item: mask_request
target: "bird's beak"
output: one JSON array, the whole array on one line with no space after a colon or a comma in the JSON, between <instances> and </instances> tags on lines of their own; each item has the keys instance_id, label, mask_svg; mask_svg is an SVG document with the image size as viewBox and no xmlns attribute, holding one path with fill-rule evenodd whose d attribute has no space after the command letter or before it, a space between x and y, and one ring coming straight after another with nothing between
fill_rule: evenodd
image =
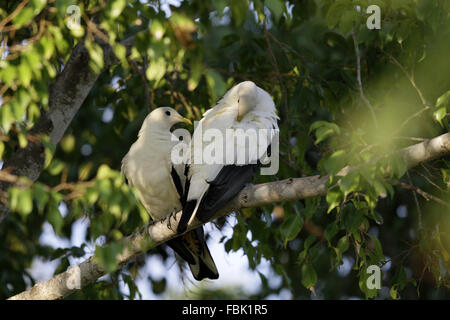
<instances>
[{"instance_id":1,"label":"bird's beak","mask_svg":"<svg viewBox=\"0 0 450 320\"><path fill-rule=\"evenodd\" d=\"M192 125L192 124L191 120L188 119L181 116L177 116L177 120L180 122L182 122L186 123L190 125Z\"/></svg>"},{"instance_id":2,"label":"bird's beak","mask_svg":"<svg viewBox=\"0 0 450 320\"><path fill-rule=\"evenodd\" d=\"M237 121L240 122L242 120L243 116L241 116L238 112Z\"/></svg>"}]
</instances>

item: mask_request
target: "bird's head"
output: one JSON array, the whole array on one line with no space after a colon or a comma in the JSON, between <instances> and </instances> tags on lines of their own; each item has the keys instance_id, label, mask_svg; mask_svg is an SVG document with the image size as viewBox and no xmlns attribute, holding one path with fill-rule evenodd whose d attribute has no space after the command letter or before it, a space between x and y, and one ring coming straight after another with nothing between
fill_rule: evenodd
<instances>
[{"instance_id":1,"label":"bird's head","mask_svg":"<svg viewBox=\"0 0 450 320\"><path fill-rule=\"evenodd\" d=\"M238 100L238 112L237 121L241 121L244 116L256 106L257 102L257 86L251 81L247 81L240 83L237 92Z\"/></svg>"},{"instance_id":2,"label":"bird's head","mask_svg":"<svg viewBox=\"0 0 450 320\"><path fill-rule=\"evenodd\" d=\"M170 107L161 107L152 111L147 117L149 126L152 127L157 127L161 129L165 129L170 130L173 125L183 122L183 123L192 124L190 120L181 116L176 110Z\"/></svg>"},{"instance_id":3,"label":"bird's head","mask_svg":"<svg viewBox=\"0 0 450 320\"><path fill-rule=\"evenodd\" d=\"M170 107L161 107L154 110L149 114L147 116L143 123L138 135L138 137L143 137L149 135L147 134L161 133L164 135L170 133L171 129L175 124L183 122L189 124L193 124L190 120L181 116L176 110Z\"/></svg>"}]
</instances>

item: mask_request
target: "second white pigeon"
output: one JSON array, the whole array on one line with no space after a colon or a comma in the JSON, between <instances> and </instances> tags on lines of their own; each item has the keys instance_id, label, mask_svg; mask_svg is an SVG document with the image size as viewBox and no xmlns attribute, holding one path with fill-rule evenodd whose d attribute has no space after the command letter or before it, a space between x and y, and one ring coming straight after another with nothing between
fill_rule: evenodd
<instances>
[{"instance_id":1,"label":"second white pigeon","mask_svg":"<svg viewBox=\"0 0 450 320\"><path fill-rule=\"evenodd\" d=\"M187 201L183 207L183 212L176 232L183 233L187 226L195 217L203 222L207 221L224 205L240 192L252 178L255 171L260 165L260 161L265 155L270 144L273 130L278 130L276 108L270 94L250 81L246 81L233 86L216 105L205 113L194 132L190 150L190 160L187 183L188 187ZM205 163L204 158L199 164L196 155L203 154L215 143L214 139L205 139L205 135L215 132L221 133L224 140L223 161L219 163ZM257 133L264 132L266 139L258 139L257 146L237 140L239 130L253 130ZM244 155L246 159L239 158L239 154ZM232 149L230 156L230 142Z\"/></svg>"}]
</instances>

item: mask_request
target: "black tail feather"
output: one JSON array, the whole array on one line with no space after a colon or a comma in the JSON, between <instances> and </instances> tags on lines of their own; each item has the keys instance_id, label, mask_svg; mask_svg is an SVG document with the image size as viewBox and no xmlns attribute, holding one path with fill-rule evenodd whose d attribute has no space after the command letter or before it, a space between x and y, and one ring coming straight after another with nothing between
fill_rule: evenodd
<instances>
[{"instance_id":1,"label":"black tail feather","mask_svg":"<svg viewBox=\"0 0 450 320\"><path fill-rule=\"evenodd\" d=\"M182 233L186 230L187 226L187 224L189 221L197 204L197 200L189 200L191 201L187 201L185 206L183 207L183 211L179 222L177 228L177 233Z\"/></svg>"},{"instance_id":2,"label":"black tail feather","mask_svg":"<svg viewBox=\"0 0 450 320\"><path fill-rule=\"evenodd\" d=\"M206 243L204 236L203 227L200 227L194 230L168 241L167 244L183 259L188 263L194 278L199 281L206 278L213 279L217 279L219 276L217 269Z\"/></svg>"},{"instance_id":3,"label":"black tail feather","mask_svg":"<svg viewBox=\"0 0 450 320\"><path fill-rule=\"evenodd\" d=\"M186 247L186 246L183 241L182 237L177 237L166 242L168 246L172 248L181 258L190 264L195 264L195 259Z\"/></svg>"}]
</instances>

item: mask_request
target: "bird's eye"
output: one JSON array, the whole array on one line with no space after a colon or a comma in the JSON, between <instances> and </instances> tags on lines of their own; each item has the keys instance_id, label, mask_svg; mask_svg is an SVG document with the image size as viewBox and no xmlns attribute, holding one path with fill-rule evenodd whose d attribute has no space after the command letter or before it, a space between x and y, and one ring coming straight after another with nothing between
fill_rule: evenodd
<instances>
[{"instance_id":1,"label":"bird's eye","mask_svg":"<svg viewBox=\"0 0 450 320\"><path fill-rule=\"evenodd\" d=\"M240 99L238 99L238 104L240 101Z\"/></svg>"},{"instance_id":2,"label":"bird's eye","mask_svg":"<svg viewBox=\"0 0 450 320\"><path fill-rule=\"evenodd\" d=\"M169 116L171 115L170 111L166 111L165 113L168 117Z\"/></svg>"}]
</instances>

